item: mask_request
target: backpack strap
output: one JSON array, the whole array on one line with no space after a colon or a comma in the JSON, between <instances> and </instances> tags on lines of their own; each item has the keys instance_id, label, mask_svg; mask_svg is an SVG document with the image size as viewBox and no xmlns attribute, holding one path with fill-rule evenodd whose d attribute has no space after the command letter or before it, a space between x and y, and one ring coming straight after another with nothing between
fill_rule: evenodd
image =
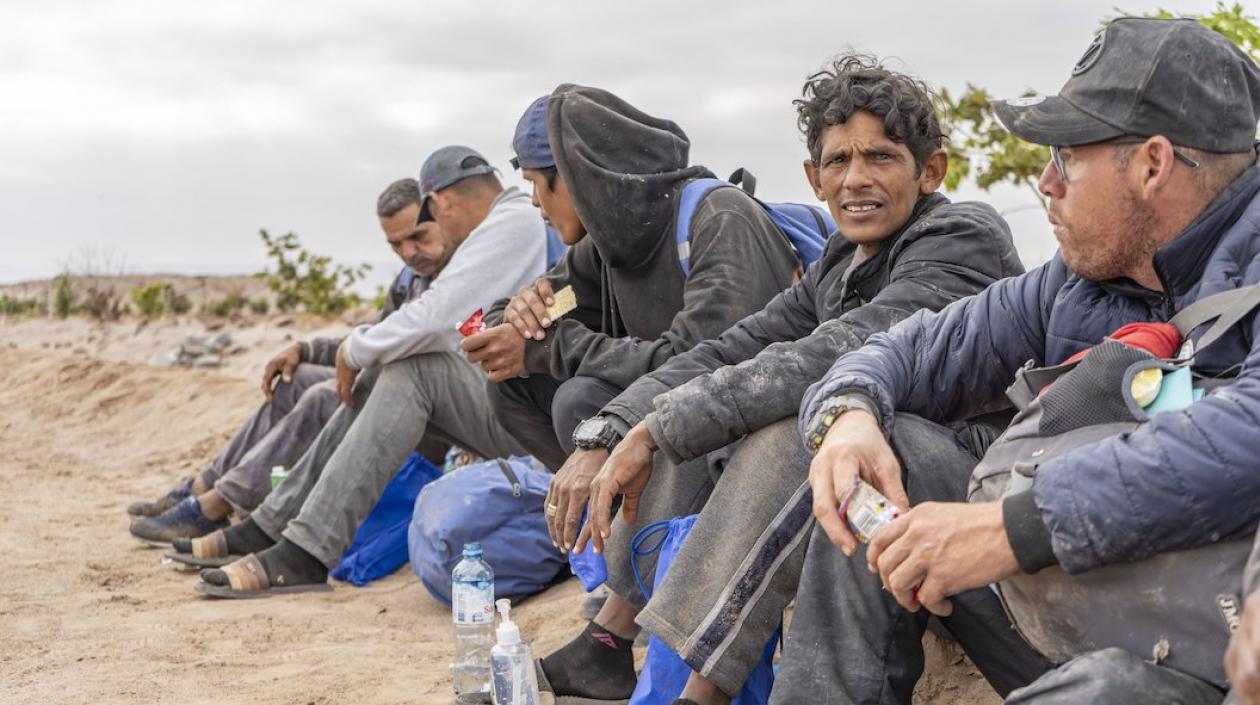
<instances>
[{"instance_id":1,"label":"backpack strap","mask_svg":"<svg viewBox=\"0 0 1260 705\"><path fill-rule=\"evenodd\" d=\"M700 201L716 188L733 187L732 183L715 178L700 178L686 183L679 192L676 211L674 232L675 236L679 263L685 278L690 275L690 230L693 217Z\"/></svg>"},{"instance_id":2,"label":"backpack strap","mask_svg":"<svg viewBox=\"0 0 1260 705\"><path fill-rule=\"evenodd\" d=\"M1214 324L1195 341L1195 351L1202 350L1216 341L1226 332L1245 317L1260 304L1260 284L1253 284L1218 293L1196 301L1180 311L1170 321L1187 340L1192 331L1201 325L1215 320Z\"/></svg>"},{"instance_id":3,"label":"backpack strap","mask_svg":"<svg viewBox=\"0 0 1260 705\"><path fill-rule=\"evenodd\" d=\"M727 180L732 184L740 185L746 193L751 196L755 196L757 180L755 176L749 171L742 167L740 167L733 172Z\"/></svg>"},{"instance_id":4,"label":"backpack strap","mask_svg":"<svg viewBox=\"0 0 1260 705\"><path fill-rule=\"evenodd\" d=\"M406 302L407 298L410 294L412 285L415 275L414 271L408 266L404 266L396 278L394 284L394 293L399 304Z\"/></svg>"}]
</instances>

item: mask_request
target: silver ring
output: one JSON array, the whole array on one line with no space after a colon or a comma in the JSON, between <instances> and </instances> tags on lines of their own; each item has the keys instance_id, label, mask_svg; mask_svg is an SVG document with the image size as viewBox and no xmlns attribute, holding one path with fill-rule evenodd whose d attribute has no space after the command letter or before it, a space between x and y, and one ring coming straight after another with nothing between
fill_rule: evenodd
<instances>
[{"instance_id":1,"label":"silver ring","mask_svg":"<svg viewBox=\"0 0 1260 705\"><path fill-rule=\"evenodd\" d=\"M549 516L548 517L556 515L558 510L558 506L554 504L548 504L545 508L545 516Z\"/></svg>"}]
</instances>

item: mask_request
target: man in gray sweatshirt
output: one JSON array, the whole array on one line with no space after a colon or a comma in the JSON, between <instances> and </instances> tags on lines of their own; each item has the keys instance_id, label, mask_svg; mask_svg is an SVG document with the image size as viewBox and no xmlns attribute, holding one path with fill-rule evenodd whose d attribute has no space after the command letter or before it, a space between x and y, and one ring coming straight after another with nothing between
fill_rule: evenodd
<instances>
[{"instance_id":1,"label":"man in gray sweatshirt","mask_svg":"<svg viewBox=\"0 0 1260 705\"><path fill-rule=\"evenodd\" d=\"M197 590L210 596L233 597L327 589L327 571L336 565L400 464L427 434L490 457L520 453L522 449L496 421L487 400L484 376L458 352L458 323L476 310L532 281L544 270L546 232L528 197L515 188L504 189L487 161L473 149L453 146L438 150L426 161L420 172L421 221L436 220L454 247L440 254L427 291L378 324L358 328L337 348L337 385L343 404L286 479L245 522L174 547L198 557L244 556L222 568L203 571Z\"/></svg>"}]
</instances>

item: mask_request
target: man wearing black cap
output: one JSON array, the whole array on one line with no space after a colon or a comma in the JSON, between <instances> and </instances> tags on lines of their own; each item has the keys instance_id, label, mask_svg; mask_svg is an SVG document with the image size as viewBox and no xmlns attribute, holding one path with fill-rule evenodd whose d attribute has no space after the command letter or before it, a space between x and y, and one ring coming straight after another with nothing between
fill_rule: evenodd
<instances>
[{"instance_id":1,"label":"man wearing black cap","mask_svg":"<svg viewBox=\"0 0 1260 705\"><path fill-rule=\"evenodd\" d=\"M544 270L546 229L525 195L515 188L504 189L486 159L468 147L450 146L435 151L421 167L417 229L433 218L447 238L429 254L430 269L419 273L432 279L424 293L378 324L357 328L337 350L337 382L343 404L279 487L246 521L199 539L175 543L176 550L199 559L242 558L219 569L204 570L197 591L214 597L242 597L326 589L327 572L337 565L359 527L406 456L429 434L487 457L514 455L523 451L496 420L486 397L484 376L459 353L457 324L472 312L532 281Z\"/></svg>"},{"instance_id":2,"label":"man wearing black cap","mask_svg":"<svg viewBox=\"0 0 1260 705\"><path fill-rule=\"evenodd\" d=\"M1260 171L1253 146L1260 107L1260 71L1244 52L1194 21L1124 18L1111 23L1088 47L1059 95L997 102L996 114L1015 136L1051 147L1053 157L1039 180L1061 250L1051 262L932 315L919 314L840 360L803 400L800 432L814 454L807 497L817 521L800 580L796 609L773 702L801 702L870 684L917 674L915 651L928 611L943 616L989 592L987 586L1058 567L1081 604L1097 603L1100 569L1111 577L1142 569L1135 562L1196 549L1254 532L1260 512L1260 459L1252 441L1260 414L1260 320L1251 309L1213 345L1194 354L1193 370L1219 383L1198 401L1152 415L1145 423L1038 461L1045 448L1031 453L1029 488L1010 492L999 502L959 503L984 442L968 456L959 452L959 437L945 424L1006 403L1004 393L1022 366L1056 366L1129 323L1162 322L1206 297L1260 282ZM1120 596L1126 604L1150 604L1159 624L1116 623L1103 630L1115 644L1079 639L1059 666L1007 698L1007 703L1220 703L1226 683L1220 665L1235 595L1216 595L1221 613L1187 626L1186 594L1200 576L1157 579ZM857 475L909 512L875 533L864 559L851 560L859 546L837 509ZM1162 631L1197 629L1202 643L1172 647L1157 638L1137 649L1123 639L1139 627ZM1016 628L1046 634L1058 618L1046 613L1035 624L1016 618ZM1189 655L1215 668L1219 675L1176 665ZM1003 663L1003 654L991 653L976 661L982 669ZM953 490L915 494L926 483L953 486Z\"/></svg>"}]
</instances>

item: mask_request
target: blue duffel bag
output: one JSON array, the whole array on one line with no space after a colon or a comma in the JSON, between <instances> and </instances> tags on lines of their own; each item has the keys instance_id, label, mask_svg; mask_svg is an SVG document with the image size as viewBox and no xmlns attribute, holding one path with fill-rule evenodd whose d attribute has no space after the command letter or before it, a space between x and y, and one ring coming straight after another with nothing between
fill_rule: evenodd
<instances>
[{"instance_id":1,"label":"blue duffel bag","mask_svg":"<svg viewBox=\"0 0 1260 705\"><path fill-rule=\"evenodd\" d=\"M525 457L513 457L506 460L491 460L462 467L427 485L416 500L408 535L408 549L413 570L433 597L446 605L451 604L451 573L461 559L464 543L479 542L482 546L485 560L494 571L495 596L518 598L538 592L556 581L568 567L564 554L554 547L548 533L543 506L551 479L551 473L534 469L532 459Z\"/></svg>"},{"instance_id":2,"label":"blue duffel bag","mask_svg":"<svg viewBox=\"0 0 1260 705\"><path fill-rule=\"evenodd\" d=\"M418 453L413 452L400 468L386 488L376 505L357 530L354 540L331 575L335 579L346 581L360 587L393 572L408 561L407 532L416 498L425 485L441 476L443 472Z\"/></svg>"}]
</instances>

